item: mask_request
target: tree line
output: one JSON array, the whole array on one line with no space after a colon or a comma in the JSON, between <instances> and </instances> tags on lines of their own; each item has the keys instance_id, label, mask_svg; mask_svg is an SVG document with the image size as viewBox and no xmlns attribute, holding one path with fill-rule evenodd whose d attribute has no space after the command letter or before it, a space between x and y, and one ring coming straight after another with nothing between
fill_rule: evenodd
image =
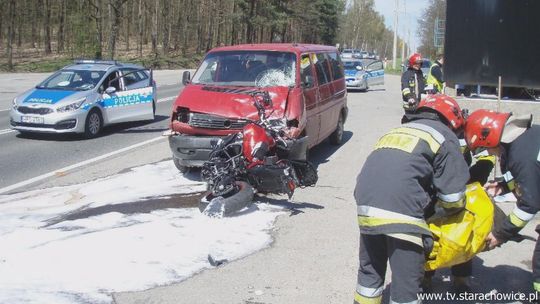
<instances>
[{"instance_id":1,"label":"tree line","mask_svg":"<svg viewBox=\"0 0 540 304\"><path fill-rule=\"evenodd\" d=\"M342 23L339 40L342 42L344 47L355 48L376 53L382 58L391 58L393 47L393 31L389 29L385 26L385 20L383 16L375 10L374 0L351 0L342 17ZM398 46L402 46L403 40L398 38Z\"/></svg>"},{"instance_id":2,"label":"tree line","mask_svg":"<svg viewBox=\"0 0 540 304\"><path fill-rule=\"evenodd\" d=\"M246 43L287 42L311 43L346 46L365 49L386 56L391 52L393 33L385 27L383 17L374 10L374 0L0 0L0 51L5 54L7 69L13 69L13 58L31 58L54 57L114 59L129 54L133 57L155 58L186 57L201 54L216 46Z\"/></svg>"},{"instance_id":3,"label":"tree line","mask_svg":"<svg viewBox=\"0 0 540 304\"><path fill-rule=\"evenodd\" d=\"M139 56L148 55L167 55L171 53L177 53L185 56L190 53L200 54L216 46L244 43L279 42L300 42L330 44L335 43L339 20L345 0L77 0L0 0L0 48L4 49L8 60L7 64L12 67L12 57L17 54L17 49L30 49L38 51L39 56L55 54L79 57L116 58L119 52L136 52Z\"/></svg>"},{"instance_id":4,"label":"tree line","mask_svg":"<svg viewBox=\"0 0 540 304\"><path fill-rule=\"evenodd\" d=\"M435 30L437 21L442 21L443 25L446 18L446 0L430 0L430 1L424 12L422 17L419 21L418 34L421 39L421 44L419 48L419 51L424 57L433 58L439 53L444 53L443 47L435 47Z\"/></svg>"}]
</instances>

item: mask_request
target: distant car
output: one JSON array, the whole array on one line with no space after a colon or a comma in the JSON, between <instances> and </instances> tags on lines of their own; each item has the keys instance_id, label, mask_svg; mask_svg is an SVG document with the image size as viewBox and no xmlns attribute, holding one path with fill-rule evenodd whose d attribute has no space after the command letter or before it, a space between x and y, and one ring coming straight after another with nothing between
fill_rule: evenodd
<instances>
[{"instance_id":1,"label":"distant car","mask_svg":"<svg viewBox=\"0 0 540 304\"><path fill-rule=\"evenodd\" d=\"M363 58L365 52L361 51L357 49L345 49L341 52L341 56L339 56L343 59L359 59Z\"/></svg>"},{"instance_id":2,"label":"distant car","mask_svg":"<svg viewBox=\"0 0 540 304\"><path fill-rule=\"evenodd\" d=\"M344 59L343 62L345 74L347 89L356 89L366 91L372 86L384 84L384 70L382 61L377 60L368 62L368 64L365 60L353 59Z\"/></svg>"},{"instance_id":3,"label":"distant car","mask_svg":"<svg viewBox=\"0 0 540 304\"><path fill-rule=\"evenodd\" d=\"M141 66L132 64L124 64L114 61L81 60L58 71L33 88L14 98L10 115L10 127L22 133L30 132L45 133L82 133L88 138L96 137L105 126L115 123L154 119L157 97L156 84L152 76L152 71L145 69Z\"/></svg>"}]
</instances>

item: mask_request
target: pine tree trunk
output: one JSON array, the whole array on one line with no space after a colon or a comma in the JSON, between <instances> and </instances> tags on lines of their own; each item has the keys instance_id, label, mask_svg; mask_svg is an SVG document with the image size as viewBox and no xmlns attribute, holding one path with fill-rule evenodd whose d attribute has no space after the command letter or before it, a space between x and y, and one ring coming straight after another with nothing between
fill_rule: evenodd
<instances>
[{"instance_id":1,"label":"pine tree trunk","mask_svg":"<svg viewBox=\"0 0 540 304\"><path fill-rule=\"evenodd\" d=\"M138 51L139 57L142 57L143 37L144 30L143 7L143 0L139 0L138 11L138 20L137 24L138 28Z\"/></svg>"},{"instance_id":2,"label":"pine tree trunk","mask_svg":"<svg viewBox=\"0 0 540 304\"><path fill-rule=\"evenodd\" d=\"M111 60L115 58L116 41L118 34L118 28L119 30L122 14L122 6L125 1L121 0L109 0L109 6L111 11L110 18L110 29L108 51Z\"/></svg>"},{"instance_id":3,"label":"pine tree trunk","mask_svg":"<svg viewBox=\"0 0 540 304\"><path fill-rule=\"evenodd\" d=\"M158 36L158 19L159 5L159 1L156 1L152 26L151 40L152 46L152 52L157 59L158 56L157 42Z\"/></svg>"},{"instance_id":4,"label":"pine tree trunk","mask_svg":"<svg viewBox=\"0 0 540 304\"><path fill-rule=\"evenodd\" d=\"M16 0L10 0L8 10L9 14L8 33L7 50L8 64L8 68L9 70L13 70L13 42L15 33L14 28L15 28L16 8Z\"/></svg>"},{"instance_id":5,"label":"pine tree trunk","mask_svg":"<svg viewBox=\"0 0 540 304\"><path fill-rule=\"evenodd\" d=\"M60 53L64 51L65 30L64 28L65 26L66 5L66 0L61 0L60 3L60 14L59 19L58 40L58 45L57 52Z\"/></svg>"},{"instance_id":6,"label":"pine tree trunk","mask_svg":"<svg viewBox=\"0 0 540 304\"><path fill-rule=\"evenodd\" d=\"M44 3L44 13L45 11L44 18L44 23L45 39L44 44L45 42L45 54L48 55L52 53L51 42L51 36L50 17L51 15L50 0L45 0Z\"/></svg>"},{"instance_id":7,"label":"pine tree trunk","mask_svg":"<svg viewBox=\"0 0 540 304\"><path fill-rule=\"evenodd\" d=\"M163 3L161 11L162 11L162 30L163 28L162 46L163 54L167 56L169 49L169 18L170 4L169 0L163 0Z\"/></svg>"},{"instance_id":8,"label":"pine tree trunk","mask_svg":"<svg viewBox=\"0 0 540 304\"><path fill-rule=\"evenodd\" d=\"M128 6L127 9L126 16L125 21L126 19L126 28L125 35L126 47L126 51L129 52L130 50L130 35L131 29L130 24L131 26L132 13L133 11L132 6Z\"/></svg>"},{"instance_id":9,"label":"pine tree trunk","mask_svg":"<svg viewBox=\"0 0 540 304\"><path fill-rule=\"evenodd\" d=\"M31 46L32 48L36 48L36 42L37 30L36 25L38 22L39 17L38 19L39 4L38 3L37 8L34 4L31 8L31 17L33 21L32 23L31 21ZM2 40L1 35L0 33L0 41ZM1 15L0 18L2 18ZM0 32L1 34L1 29Z\"/></svg>"}]
</instances>

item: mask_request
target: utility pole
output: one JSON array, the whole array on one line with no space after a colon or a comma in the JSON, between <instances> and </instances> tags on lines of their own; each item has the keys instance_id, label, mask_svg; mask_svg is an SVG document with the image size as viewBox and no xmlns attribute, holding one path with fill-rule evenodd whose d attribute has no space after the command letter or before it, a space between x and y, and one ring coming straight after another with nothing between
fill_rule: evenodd
<instances>
[{"instance_id":1,"label":"utility pole","mask_svg":"<svg viewBox=\"0 0 540 304\"><path fill-rule=\"evenodd\" d=\"M406 10L406 5L404 5L404 19L403 23L404 27L404 30L402 38L402 51L401 55L402 61L402 65L405 61L405 37L407 30L407 22L408 24Z\"/></svg>"},{"instance_id":2,"label":"utility pole","mask_svg":"<svg viewBox=\"0 0 540 304\"><path fill-rule=\"evenodd\" d=\"M397 50L397 36L398 26L399 0L395 0L395 11L394 28L393 47L393 52L392 69L396 70Z\"/></svg>"}]
</instances>

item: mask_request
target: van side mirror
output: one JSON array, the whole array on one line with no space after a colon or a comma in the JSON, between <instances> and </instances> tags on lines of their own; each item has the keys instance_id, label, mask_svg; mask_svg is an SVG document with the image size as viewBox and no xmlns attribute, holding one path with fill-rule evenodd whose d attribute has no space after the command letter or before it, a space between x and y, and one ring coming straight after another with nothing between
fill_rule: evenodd
<instances>
[{"instance_id":1,"label":"van side mirror","mask_svg":"<svg viewBox=\"0 0 540 304\"><path fill-rule=\"evenodd\" d=\"M188 71L184 71L183 74L182 80L182 84L185 85L189 84L191 82L190 77L190 72Z\"/></svg>"},{"instance_id":2,"label":"van side mirror","mask_svg":"<svg viewBox=\"0 0 540 304\"><path fill-rule=\"evenodd\" d=\"M309 75L306 75L303 83L303 87L306 88L310 88L314 86L314 80L313 76Z\"/></svg>"},{"instance_id":3,"label":"van side mirror","mask_svg":"<svg viewBox=\"0 0 540 304\"><path fill-rule=\"evenodd\" d=\"M105 91L106 94L110 95L116 92L116 88L111 86L112 87L108 87Z\"/></svg>"}]
</instances>

